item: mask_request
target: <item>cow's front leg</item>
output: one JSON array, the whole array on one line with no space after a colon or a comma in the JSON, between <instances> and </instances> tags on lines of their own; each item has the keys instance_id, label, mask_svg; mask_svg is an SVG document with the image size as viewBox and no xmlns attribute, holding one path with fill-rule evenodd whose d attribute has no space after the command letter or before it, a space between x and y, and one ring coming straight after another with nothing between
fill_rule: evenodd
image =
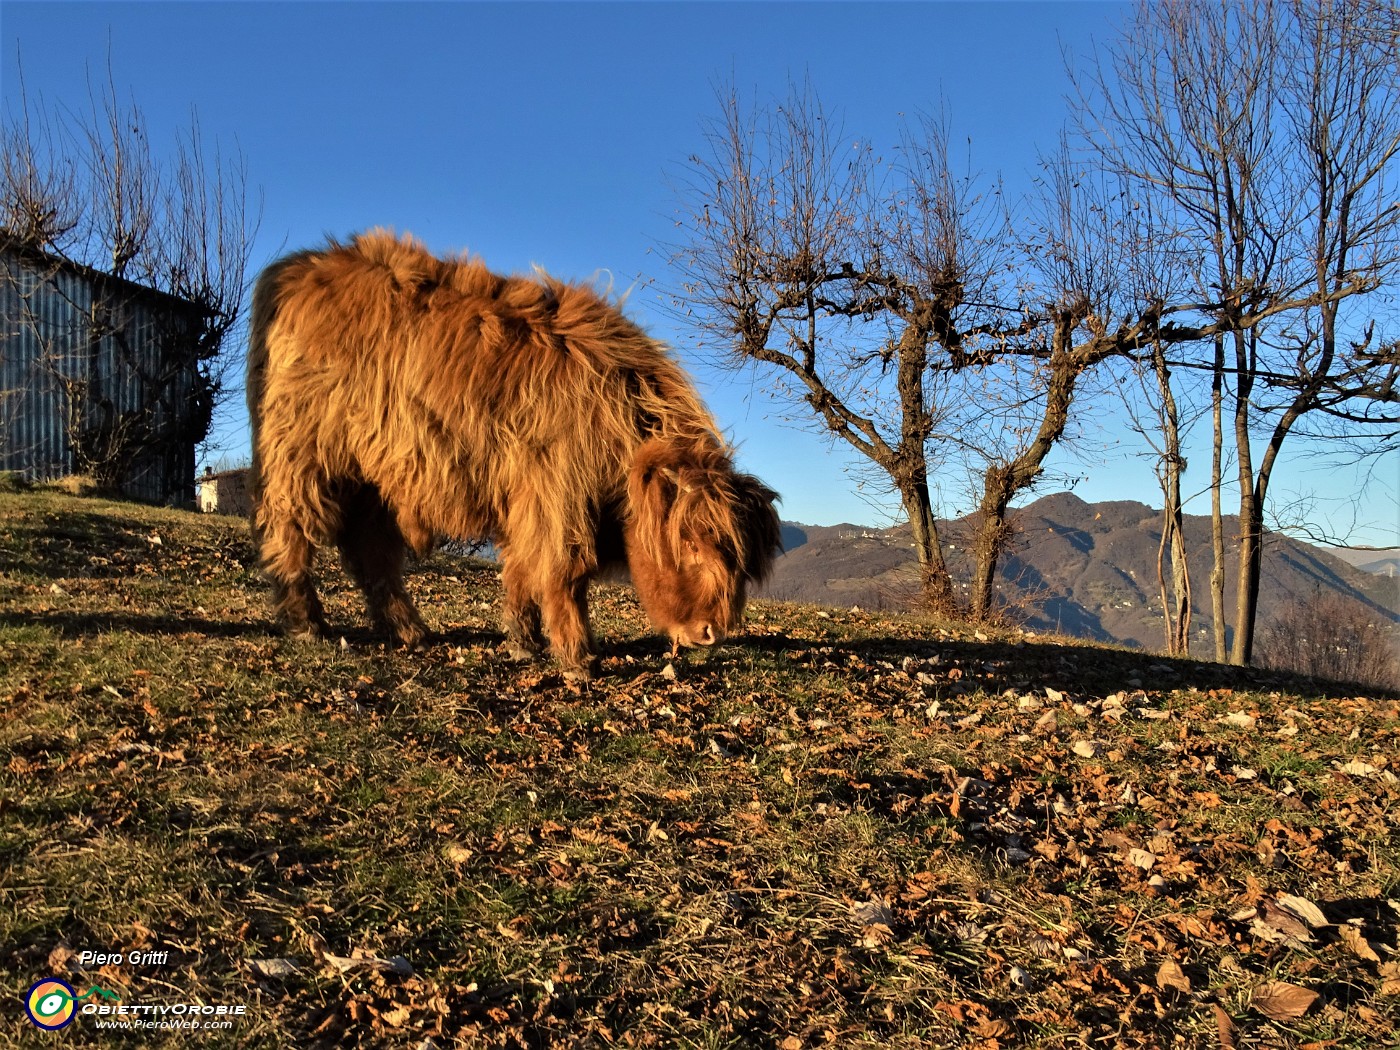
<instances>
[{"instance_id":1,"label":"cow's front leg","mask_svg":"<svg viewBox=\"0 0 1400 1050\"><path fill-rule=\"evenodd\" d=\"M505 633L507 654L512 660L526 662L537 658L547 644L542 629L540 606L533 590L534 582L530 574L520 569L516 560L507 555L502 572L505 593L502 614L502 626Z\"/></svg>"},{"instance_id":2,"label":"cow's front leg","mask_svg":"<svg viewBox=\"0 0 1400 1050\"><path fill-rule=\"evenodd\" d=\"M588 577L577 567L573 572L565 571L543 592L541 604L545 629L555 658L561 665L566 679L573 681L588 681L597 670L597 660L587 607Z\"/></svg>"}]
</instances>

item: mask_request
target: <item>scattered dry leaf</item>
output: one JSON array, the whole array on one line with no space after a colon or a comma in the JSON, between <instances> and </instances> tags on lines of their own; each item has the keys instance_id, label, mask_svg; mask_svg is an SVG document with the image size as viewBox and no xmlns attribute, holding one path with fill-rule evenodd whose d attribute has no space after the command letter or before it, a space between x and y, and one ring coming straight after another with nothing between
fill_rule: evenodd
<instances>
[{"instance_id":1,"label":"scattered dry leaf","mask_svg":"<svg viewBox=\"0 0 1400 1050\"><path fill-rule=\"evenodd\" d=\"M246 965L257 976L269 978L282 979L294 976L301 972L302 966L298 960L290 958L272 958L270 959L249 960Z\"/></svg>"},{"instance_id":2,"label":"scattered dry leaf","mask_svg":"<svg viewBox=\"0 0 1400 1050\"><path fill-rule=\"evenodd\" d=\"M988 1018L982 1020L975 1028L976 1034L986 1039L997 1040L1009 1038L1015 1034L1015 1028L1011 1023L1003 1019L992 1019Z\"/></svg>"},{"instance_id":3,"label":"scattered dry leaf","mask_svg":"<svg viewBox=\"0 0 1400 1050\"><path fill-rule=\"evenodd\" d=\"M1127 858L1130 864L1147 872L1157 863L1158 857L1151 852L1140 848L1133 848L1129 850Z\"/></svg>"},{"instance_id":4,"label":"scattered dry leaf","mask_svg":"<svg viewBox=\"0 0 1400 1050\"><path fill-rule=\"evenodd\" d=\"M1377 767L1361 760L1353 760L1341 766L1340 771L1348 775L1366 777L1373 776L1381 771Z\"/></svg>"},{"instance_id":5,"label":"scattered dry leaf","mask_svg":"<svg viewBox=\"0 0 1400 1050\"><path fill-rule=\"evenodd\" d=\"M882 925L892 927L895 919L887 901L877 898L873 898L868 901L852 905L852 915L861 926Z\"/></svg>"},{"instance_id":6,"label":"scattered dry leaf","mask_svg":"<svg viewBox=\"0 0 1400 1050\"><path fill-rule=\"evenodd\" d=\"M357 953L351 957L342 957L327 953L322 956L321 961L332 968L342 973L362 970L385 972L401 976L411 976L414 972L411 964L402 955L386 959L367 954Z\"/></svg>"},{"instance_id":7,"label":"scattered dry leaf","mask_svg":"<svg viewBox=\"0 0 1400 1050\"><path fill-rule=\"evenodd\" d=\"M1172 959L1166 959L1159 968L1156 977L1156 982L1159 989L1165 990L1169 988L1175 989L1183 994L1188 994L1192 991L1190 981L1178 963Z\"/></svg>"},{"instance_id":8,"label":"scattered dry leaf","mask_svg":"<svg viewBox=\"0 0 1400 1050\"><path fill-rule=\"evenodd\" d=\"M65 944L60 943L51 950L47 958L49 972L59 974L64 973L68 968L69 962L78 954Z\"/></svg>"},{"instance_id":9,"label":"scattered dry leaf","mask_svg":"<svg viewBox=\"0 0 1400 1050\"><path fill-rule=\"evenodd\" d=\"M1273 1020L1286 1022L1297 1020L1306 1014L1319 997L1318 993L1301 986L1281 981L1267 982L1255 990L1251 998L1251 1006L1260 1013Z\"/></svg>"},{"instance_id":10,"label":"scattered dry leaf","mask_svg":"<svg viewBox=\"0 0 1400 1050\"><path fill-rule=\"evenodd\" d=\"M460 842L451 842L443 847L443 856L445 860L454 865L464 864L471 860L474 855L473 851Z\"/></svg>"},{"instance_id":11,"label":"scattered dry leaf","mask_svg":"<svg viewBox=\"0 0 1400 1050\"><path fill-rule=\"evenodd\" d=\"M1213 1010L1215 1018L1218 1036L1222 1050L1235 1050L1236 1025L1227 1011L1218 1004L1213 1004Z\"/></svg>"},{"instance_id":12,"label":"scattered dry leaf","mask_svg":"<svg viewBox=\"0 0 1400 1050\"><path fill-rule=\"evenodd\" d=\"M1298 915L1270 900L1260 901L1258 912L1259 916L1251 922L1251 930L1258 936L1270 941L1286 943L1290 940L1300 943L1313 940L1312 935L1308 926Z\"/></svg>"},{"instance_id":13,"label":"scattered dry leaf","mask_svg":"<svg viewBox=\"0 0 1400 1050\"><path fill-rule=\"evenodd\" d=\"M1283 895L1277 898L1277 903L1279 907L1286 910L1305 922L1310 927L1317 928L1329 925L1325 915L1315 904L1304 898L1293 895Z\"/></svg>"},{"instance_id":14,"label":"scattered dry leaf","mask_svg":"<svg viewBox=\"0 0 1400 1050\"><path fill-rule=\"evenodd\" d=\"M1340 940L1352 954L1363 960L1379 964L1381 959L1375 950L1356 927L1349 925L1338 926L1338 932Z\"/></svg>"}]
</instances>

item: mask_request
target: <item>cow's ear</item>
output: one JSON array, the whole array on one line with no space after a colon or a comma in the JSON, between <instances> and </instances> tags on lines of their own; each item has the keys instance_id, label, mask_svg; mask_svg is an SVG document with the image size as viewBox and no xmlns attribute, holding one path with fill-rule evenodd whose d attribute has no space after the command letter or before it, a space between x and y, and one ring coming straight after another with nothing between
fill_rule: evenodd
<instances>
[{"instance_id":1,"label":"cow's ear","mask_svg":"<svg viewBox=\"0 0 1400 1050\"><path fill-rule=\"evenodd\" d=\"M679 475L672 463L674 450L660 439L651 439L643 444L635 454L628 478L628 497L634 522L643 535L655 536L659 542L662 526L679 493Z\"/></svg>"},{"instance_id":2,"label":"cow's ear","mask_svg":"<svg viewBox=\"0 0 1400 1050\"><path fill-rule=\"evenodd\" d=\"M745 576L756 582L762 582L771 572L774 560L781 551L781 524L774 504L780 499L779 494L752 475L738 473L732 478L737 501L737 511L741 531L745 538Z\"/></svg>"},{"instance_id":3,"label":"cow's ear","mask_svg":"<svg viewBox=\"0 0 1400 1050\"><path fill-rule=\"evenodd\" d=\"M628 481L629 497L634 504L645 500L649 491L658 488L664 480L664 474L669 468L664 444L658 439L651 439L643 444L636 452L630 467Z\"/></svg>"}]
</instances>

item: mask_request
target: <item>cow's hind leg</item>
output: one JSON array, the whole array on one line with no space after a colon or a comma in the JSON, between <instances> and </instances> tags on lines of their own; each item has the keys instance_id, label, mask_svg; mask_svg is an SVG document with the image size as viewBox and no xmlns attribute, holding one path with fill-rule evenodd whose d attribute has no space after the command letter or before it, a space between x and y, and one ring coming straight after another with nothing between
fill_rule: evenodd
<instances>
[{"instance_id":1,"label":"cow's hind leg","mask_svg":"<svg viewBox=\"0 0 1400 1050\"><path fill-rule=\"evenodd\" d=\"M272 585L274 614L290 635L327 638L329 632L311 571L315 550L314 546L304 530L293 521L281 520L271 522L259 521L255 535L260 550L262 565Z\"/></svg>"},{"instance_id":2,"label":"cow's hind leg","mask_svg":"<svg viewBox=\"0 0 1400 1050\"><path fill-rule=\"evenodd\" d=\"M341 528L337 538L343 567L364 593L368 614L376 630L393 636L405 646L416 647L426 638L428 631L405 588L403 578L406 547L404 537L376 489L370 486L360 486L348 495L342 503Z\"/></svg>"}]
</instances>

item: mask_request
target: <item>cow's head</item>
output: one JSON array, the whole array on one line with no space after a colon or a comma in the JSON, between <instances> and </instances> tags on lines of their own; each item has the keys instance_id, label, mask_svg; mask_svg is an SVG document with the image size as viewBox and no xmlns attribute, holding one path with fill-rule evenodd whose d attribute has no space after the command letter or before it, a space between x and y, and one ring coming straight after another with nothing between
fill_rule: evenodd
<instances>
[{"instance_id":1,"label":"cow's head","mask_svg":"<svg viewBox=\"0 0 1400 1050\"><path fill-rule=\"evenodd\" d=\"M715 440L653 438L642 444L633 460L628 479L629 509L624 527L629 568L636 591L654 626L671 638L675 646L712 645L722 640L741 624L748 584L766 578L781 544L779 520L773 504L778 495L753 476L736 472L726 451Z\"/></svg>"}]
</instances>

